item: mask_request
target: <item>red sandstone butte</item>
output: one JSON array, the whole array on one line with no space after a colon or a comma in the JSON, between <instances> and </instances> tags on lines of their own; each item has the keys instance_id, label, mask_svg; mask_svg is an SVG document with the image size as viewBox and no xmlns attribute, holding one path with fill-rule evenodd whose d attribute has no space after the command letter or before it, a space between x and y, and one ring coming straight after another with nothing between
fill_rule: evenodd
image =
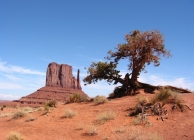
<instances>
[{"instance_id":1,"label":"red sandstone butte","mask_svg":"<svg viewBox=\"0 0 194 140\"><path fill-rule=\"evenodd\" d=\"M22 104L42 104L47 101L50 100L57 100L61 102L65 102L69 94L77 93L79 94L86 95L82 90L80 83L79 72L80 72L78 68L77 76L77 80L73 75L72 72L72 66L70 66L66 64L58 64L54 62L53 62L48 65L46 76L46 86L39 89L37 91L18 100L14 100L14 102L19 102Z\"/></svg>"}]
</instances>

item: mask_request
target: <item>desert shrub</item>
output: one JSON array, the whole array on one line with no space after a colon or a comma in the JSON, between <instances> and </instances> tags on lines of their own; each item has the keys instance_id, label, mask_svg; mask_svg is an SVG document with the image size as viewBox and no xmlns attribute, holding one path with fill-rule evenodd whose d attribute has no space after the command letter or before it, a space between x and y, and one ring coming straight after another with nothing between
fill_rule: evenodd
<instances>
[{"instance_id":1,"label":"desert shrub","mask_svg":"<svg viewBox=\"0 0 194 140\"><path fill-rule=\"evenodd\" d=\"M10 132L8 136L7 135L7 140L24 140L24 136L17 132Z\"/></svg>"},{"instance_id":2,"label":"desert shrub","mask_svg":"<svg viewBox=\"0 0 194 140\"><path fill-rule=\"evenodd\" d=\"M6 105L3 105L3 108L6 108Z\"/></svg>"},{"instance_id":3,"label":"desert shrub","mask_svg":"<svg viewBox=\"0 0 194 140\"><path fill-rule=\"evenodd\" d=\"M125 133L126 132L126 128L122 126L120 126L120 128L119 126L115 132L118 133Z\"/></svg>"},{"instance_id":4,"label":"desert shrub","mask_svg":"<svg viewBox=\"0 0 194 140\"><path fill-rule=\"evenodd\" d=\"M55 100L51 100L49 101L48 101L44 104L47 106L52 107L56 107L57 103L57 101Z\"/></svg>"},{"instance_id":5,"label":"desert shrub","mask_svg":"<svg viewBox=\"0 0 194 140\"><path fill-rule=\"evenodd\" d=\"M28 119L25 120L25 122L28 122L36 120L36 118L31 116L29 116Z\"/></svg>"},{"instance_id":6,"label":"desert shrub","mask_svg":"<svg viewBox=\"0 0 194 140\"><path fill-rule=\"evenodd\" d=\"M150 140L164 140L164 138L160 135L157 133L152 133L149 137Z\"/></svg>"},{"instance_id":7,"label":"desert shrub","mask_svg":"<svg viewBox=\"0 0 194 140\"><path fill-rule=\"evenodd\" d=\"M162 87L159 91L159 93L158 93L153 97L152 102L153 103L157 103L155 102L161 101L163 104L164 106L166 103L170 103L175 104L181 109L182 106L183 108L182 101L182 100L179 93L173 91L168 88L167 89L163 88Z\"/></svg>"},{"instance_id":8,"label":"desert shrub","mask_svg":"<svg viewBox=\"0 0 194 140\"><path fill-rule=\"evenodd\" d=\"M84 128L84 124L80 123L82 124L79 124L76 128L76 130L83 130Z\"/></svg>"},{"instance_id":9,"label":"desert shrub","mask_svg":"<svg viewBox=\"0 0 194 140\"><path fill-rule=\"evenodd\" d=\"M94 125L90 125L87 129L87 131L85 133L86 135L93 136L98 134L97 131L96 127Z\"/></svg>"},{"instance_id":10,"label":"desert shrub","mask_svg":"<svg viewBox=\"0 0 194 140\"><path fill-rule=\"evenodd\" d=\"M160 88L158 94L157 92L152 101L154 103L155 103L159 101L162 101L164 104L167 103L168 99L172 96L171 91L170 89Z\"/></svg>"},{"instance_id":11,"label":"desert shrub","mask_svg":"<svg viewBox=\"0 0 194 140\"><path fill-rule=\"evenodd\" d=\"M83 102L88 100L88 99L87 95L83 95L76 93L68 95L66 103L73 103L77 102L78 103Z\"/></svg>"},{"instance_id":12,"label":"desert shrub","mask_svg":"<svg viewBox=\"0 0 194 140\"><path fill-rule=\"evenodd\" d=\"M50 108L49 106L45 104L44 106L44 110L45 112L49 112Z\"/></svg>"},{"instance_id":13,"label":"desert shrub","mask_svg":"<svg viewBox=\"0 0 194 140\"><path fill-rule=\"evenodd\" d=\"M5 108L1 107L1 111L3 111L3 109Z\"/></svg>"},{"instance_id":14,"label":"desert shrub","mask_svg":"<svg viewBox=\"0 0 194 140\"><path fill-rule=\"evenodd\" d=\"M147 117L145 116L143 115L145 114L140 113L137 115L136 116L132 121L132 124L135 125L144 124L146 126L150 126L150 122L149 122Z\"/></svg>"},{"instance_id":15,"label":"desert shrub","mask_svg":"<svg viewBox=\"0 0 194 140\"><path fill-rule=\"evenodd\" d=\"M27 114L23 111L19 111L15 113L14 113L12 117L12 119L17 119L22 118Z\"/></svg>"},{"instance_id":16,"label":"desert shrub","mask_svg":"<svg viewBox=\"0 0 194 140\"><path fill-rule=\"evenodd\" d=\"M74 117L77 113L74 111L70 109L66 109L64 115L65 118L70 118Z\"/></svg>"},{"instance_id":17,"label":"desert shrub","mask_svg":"<svg viewBox=\"0 0 194 140\"><path fill-rule=\"evenodd\" d=\"M105 123L103 122L114 119L116 117L116 113L111 110L110 111L106 111L101 113L97 116L97 122L101 123Z\"/></svg>"},{"instance_id":18,"label":"desert shrub","mask_svg":"<svg viewBox=\"0 0 194 140\"><path fill-rule=\"evenodd\" d=\"M107 98L104 96L96 96L93 101L95 105L107 103L105 102L108 102Z\"/></svg>"},{"instance_id":19,"label":"desert shrub","mask_svg":"<svg viewBox=\"0 0 194 140\"><path fill-rule=\"evenodd\" d=\"M150 103L149 99L141 96L137 96L139 97L137 98L140 105L143 105L147 103Z\"/></svg>"},{"instance_id":20,"label":"desert shrub","mask_svg":"<svg viewBox=\"0 0 194 140\"><path fill-rule=\"evenodd\" d=\"M153 133L142 131L136 128L132 127L131 127L128 133L123 135L119 135L117 139L120 140L164 140L162 136L157 133Z\"/></svg>"},{"instance_id":21,"label":"desert shrub","mask_svg":"<svg viewBox=\"0 0 194 140\"><path fill-rule=\"evenodd\" d=\"M12 115L12 113L2 113L4 114L0 114L0 118L2 118L7 117Z\"/></svg>"}]
</instances>

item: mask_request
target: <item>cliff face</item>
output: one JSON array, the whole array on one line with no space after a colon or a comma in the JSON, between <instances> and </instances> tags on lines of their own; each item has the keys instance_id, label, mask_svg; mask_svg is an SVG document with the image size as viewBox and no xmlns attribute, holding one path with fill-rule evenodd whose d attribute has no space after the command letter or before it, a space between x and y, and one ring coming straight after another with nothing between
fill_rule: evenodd
<instances>
[{"instance_id":1,"label":"cliff face","mask_svg":"<svg viewBox=\"0 0 194 140\"><path fill-rule=\"evenodd\" d=\"M74 76L73 78L72 71L72 67L66 64L60 64L62 65L53 62L48 65L46 77L46 86L58 87L69 88L76 89L80 89L81 91L81 87L79 79L79 69L77 75L77 80Z\"/></svg>"},{"instance_id":2,"label":"cliff face","mask_svg":"<svg viewBox=\"0 0 194 140\"><path fill-rule=\"evenodd\" d=\"M39 89L33 93L22 98L18 100L14 100L14 102L18 102L22 104L41 105L48 101L49 100L56 100L61 102L65 102L67 99L69 94L77 93L83 95L88 96L82 90L80 83L79 72L80 72L78 69L77 74L77 80L72 74L72 67L66 64L58 64L53 62L48 65L46 76L46 86Z\"/></svg>"}]
</instances>

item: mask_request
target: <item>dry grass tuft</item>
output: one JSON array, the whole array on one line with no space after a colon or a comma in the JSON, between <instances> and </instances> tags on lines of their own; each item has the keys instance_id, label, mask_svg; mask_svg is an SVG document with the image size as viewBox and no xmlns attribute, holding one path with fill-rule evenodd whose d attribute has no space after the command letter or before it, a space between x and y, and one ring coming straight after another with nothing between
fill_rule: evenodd
<instances>
[{"instance_id":1,"label":"dry grass tuft","mask_svg":"<svg viewBox=\"0 0 194 140\"><path fill-rule=\"evenodd\" d=\"M24 118L22 117L26 116L26 112L22 111L18 111L14 113L12 117L12 119L15 119Z\"/></svg>"},{"instance_id":2,"label":"dry grass tuft","mask_svg":"<svg viewBox=\"0 0 194 140\"><path fill-rule=\"evenodd\" d=\"M76 130L83 130L84 128L84 124L80 123L82 124L79 124L76 128Z\"/></svg>"},{"instance_id":3,"label":"dry grass tuft","mask_svg":"<svg viewBox=\"0 0 194 140\"><path fill-rule=\"evenodd\" d=\"M86 135L93 136L98 135L96 127L94 125L90 125L85 133Z\"/></svg>"},{"instance_id":4,"label":"dry grass tuft","mask_svg":"<svg viewBox=\"0 0 194 140\"><path fill-rule=\"evenodd\" d=\"M128 132L127 134L119 135L117 139L118 140L164 140L162 136L157 133L151 133L142 131L136 128L132 127Z\"/></svg>"},{"instance_id":5,"label":"dry grass tuft","mask_svg":"<svg viewBox=\"0 0 194 140\"><path fill-rule=\"evenodd\" d=\"M78 102L76 103L84 102L89 100L89 97L87 95L83 95L76 93L68 95L68 97L66 103L66 104L71 103L75 103Z\"/></svg>"},{"instance_id":6,"label":"dry grass tuft","mask_svg":"<svg viewBox=\"0 0 194 140\"><path fill-rule=\"evenodd\" d=\"M67 118L73 118L77 113L74 111L70 109L66 109L65 112L64 117Z\"/></svg>"},{"instance_id":7,"label":"dry grass tuft","mask_svg":"<svg viewBox=\"0 0 194 140\"><path fill-rule=\"evenodd\" d=\"M105 96L96 96L93 100L94 104L96 105L103 104L109 101L108 100Z\"/></svg>"},{"instance_id":8,"label":"dry grass tuft","mask_svg":"<svg viewBox=\"0 0 194 140\"><path fill-rule=\"evenodd\" d=\"M7 135L7 140L24 140L24 136L17 132L10 132L8 136Z\"/></svg>"},{"instance_id":9,"label":"dry grass tuft","mask_svg":"<svg viewBox=\"0 0 194 140\"><path fill-rule=\"evenodd\" d=\"M96 121L99 123L104 123L105 121L112 120L116 117L116 113L111 110L109 111L103 112L98 115Z\"/></svg>"}]
</instances>

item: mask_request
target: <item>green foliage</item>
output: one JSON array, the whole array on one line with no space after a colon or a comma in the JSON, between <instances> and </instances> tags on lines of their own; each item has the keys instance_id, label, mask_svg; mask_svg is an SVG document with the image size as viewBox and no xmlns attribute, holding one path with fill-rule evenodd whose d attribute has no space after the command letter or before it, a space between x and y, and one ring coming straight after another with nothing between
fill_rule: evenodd
<instances>
[{"instance_id":1,"label":"green foliage","mask_svg":"<svg viewBox=\"0 0 194 140\"><path fill-rule=\"evenodd\" d=\"M109 101L107 99L105 96L96 96L93 100L94 104L96 105L103 104Z\"/></svg>"},{"instance_id":2,"label":"green foliage","mask_svg":"<svg viewBox=\"0 0 194 140\"><path fill-rule=\"evenodd\" d=\"M130 93L132 90L136 91L139 86L137 79L141 72L146 70L145 69L146 65L148 65L154 62L154 66L159 66L160 64L160 57L162 56L166 57L170 57L171 55L169 51L165 49L164 44L163 36L160 32L155 30L153 31L140 32L139 30L135 30L126 35L125 40L126 38L126 43L122 44L118 44L118 47L117 47L115 52L114 52L110 50L106 59L112 61L110 62L96 62L98 63L92 62L92 63L88 69L88 75L84 78L83 82L84 80L85 85L98 82L98 81L105 80L109 84L115 81L114 84L119 83L117 82L121 83L124 87L126 87L130 86ZM126 74L126 79L122 79L120 74L120 71L116 70L116 69L118 62L122 59L129 59L128 70L132 72L130 74ZM131 74L131 79L130 77Z\"/></svg>"},{"instance_id":3,"label":"green foliage","mask_svg":"<svg viewBox=\"0 0 194 140\"><path fill-rule=\"evenodd\" d=\"M113 80L114 80L121 77L121 75L119 75L119 72L121 71L116 70L117 64L110 62L111 63L105 62L97 62L99 63L92 62L92 63L88 69L88 72L87 72L89 75L83 79L83 80L86 86L86 84L89 84L94 83L94 85L97 81L106 80L109 84L113 82Z\"/></svg>"},{"instance_id":4,"label":"green foliage","mask_svg":"<svg viewBox=\"0 0 194 140\"><path fill-rule=\"evenodd\" d=\"M88 100L88 99L87 95L83 95L76 93L68 95L66 103L68 104L69 103L73 103L77 102L78 103L83 102Z\"/></svg>"},{"instance_id":5,"label":"green foliage","mask_svg":"<svg viewBox=\"0 0 194 140\"><path fill-rule=\"evenodd\" d=\"M24 136L17 132L10 132L8 136L7 135L7 140L24 140Z\"/></svg>"},{"instance_id":6,"label":"green foliage","mask_svg":"<svg viewBox=\"0 0 194 140\"><path fill-rule=\"evenodd\" d=\"M23 111L19 111L15 113L14 113L12 117L12 119L17 119L22 118L27 114Z\"/></svg>"}]
</instances>

